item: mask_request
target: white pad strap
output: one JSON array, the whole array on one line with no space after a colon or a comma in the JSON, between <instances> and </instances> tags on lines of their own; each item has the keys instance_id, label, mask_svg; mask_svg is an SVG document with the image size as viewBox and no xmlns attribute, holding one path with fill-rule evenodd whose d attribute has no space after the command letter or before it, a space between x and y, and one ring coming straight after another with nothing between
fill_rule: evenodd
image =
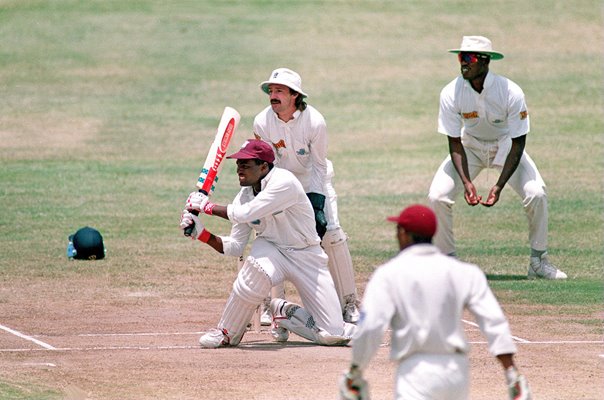
<instances>
[{"instance_id":1,"label":"white pad strap","mask_svg":"<svg viewBox=\"0 0 604 400\"><path fill-rule=\"evenodd\" d=\"M314 319L305 309L295 304L287 302L281 299L273 299L271 302L271 310L274 316L274 321L277 326L287 329L308 340L321 345L345 345L350 341L352 336L347 334L343 328L341 334L337 335L332 334L316 326Z\"/></svg>"},{"instance_id":2,"label":"white pad strap","mask_svg":"<svg viewBox=\"0 0 604 400\"><path fill-rule=\"evenodd\" d=\"M354 271L351 257L348 246L347 237L341 228L332 230L328 230L324 236L321 244L328 257L328 266L335 285L336 290L342 307L349 302L353 301L357 302L357 292L355 284Z\"/></svg>"},{"instance_id":3,"label":"white pad strap","mask_svg":"<svg viewBox=\"0 0 604 400\"><path fill-rule=\"evenodd\" d=\"M233 289L228 299L220 321L218 325L219 329L226 329L230 345L238 345L256 308L262 301L272 286L271 280L254 258L249 256L245 261L233 285Z\"/></svg>"}]
</instances>

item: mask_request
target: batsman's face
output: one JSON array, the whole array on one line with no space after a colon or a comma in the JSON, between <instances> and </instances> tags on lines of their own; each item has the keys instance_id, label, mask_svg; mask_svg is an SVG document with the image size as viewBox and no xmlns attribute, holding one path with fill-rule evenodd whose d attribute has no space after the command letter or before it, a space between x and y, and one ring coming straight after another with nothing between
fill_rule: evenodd
<instances>
[{"instance_id":1,"label":"batsman's face","mask_svg":"<svg viewBox=\"0 0 604 400\"><path fill-rule=\"evenodd\" d=\"M289 87L281 84L270 84L268 88L269 94L269 98L272 109L277 114L285 113L295 111L295 101L298 94L292 94Z\"/></svg>"},{"instance_id":2,"label":"batsman's face","mask_svg":"<svg viewBox=\"0 0 604 400\"><path fill-rule=\"evenodd\" d=\"M259 165L256 164L255 160L250 159L246 160L241 159L237 161L237 174L239 179L239 183L241 187L248 186L252 186L258 184L261 180L266 174L267 164L263 163Z\"/></svg>"}]
</instances>

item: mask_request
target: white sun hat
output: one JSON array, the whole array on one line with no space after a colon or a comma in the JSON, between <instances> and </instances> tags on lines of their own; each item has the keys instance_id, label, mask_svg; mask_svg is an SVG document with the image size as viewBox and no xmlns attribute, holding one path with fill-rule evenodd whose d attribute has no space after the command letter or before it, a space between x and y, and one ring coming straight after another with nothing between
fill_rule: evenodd
<instances>
[{"instance_id":1,"label":"white sun hat","mask_svg":"<svg viewBox=\"0 0 604 400\"><path fill-rule=\"evenodd\" d=\"M271 74L268 80L261 83L260 86L261 90L268 94L268 86L271 84L279 84L284 85L295 91L299 93L304 97L309 96L304 92L302 90L302 83L300 75L294 71L290 69L286 68L276 68Z\"/></svg>"},{"instance_id":2,"label":"white sun hat","mask_svg":"<svg viewBox=\"0 0 604 400\"><path fill-rule=\"evenodd\" d=\"M501 52L493 51L491 42L488 38L481 36L463 36L461 47L458 49L453 49L447 50L452 53L469 52L474 52L483 53L489 55L492 60L498 60L504 58L504 56Z\"/></svg>"}]
</instances>

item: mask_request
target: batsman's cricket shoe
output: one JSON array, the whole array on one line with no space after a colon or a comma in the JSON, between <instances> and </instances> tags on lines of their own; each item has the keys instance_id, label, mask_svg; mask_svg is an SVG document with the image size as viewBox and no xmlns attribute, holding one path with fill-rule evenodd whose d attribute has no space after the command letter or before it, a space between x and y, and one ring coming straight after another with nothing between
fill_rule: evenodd
<instances>
[{"instance_id":1,"label":"batsman's cricket shoe","mask_svg":"<svg viewBox=\"0 0 604 400\"><path fill-rule=\"evenodd\" d=\"M212 329L200 337L199 342L202 348L216 348L228 346L230 342L228 335L226 334L226 330Z\"/></svg>"},{"instance_id":2,"label":"batsman's cricket shoe","mask_svg":"<svg viewBox=\"0 0 604 400\"><path fill-rule=\"evenodd\" d=\"M563 272L550 263L547 257L547 253L543 253L540 257L531 257L528 272L528 279L532 279L541 278L552 280L558 280L567 279L567 275Z\"/></svg>"}]
</instances>

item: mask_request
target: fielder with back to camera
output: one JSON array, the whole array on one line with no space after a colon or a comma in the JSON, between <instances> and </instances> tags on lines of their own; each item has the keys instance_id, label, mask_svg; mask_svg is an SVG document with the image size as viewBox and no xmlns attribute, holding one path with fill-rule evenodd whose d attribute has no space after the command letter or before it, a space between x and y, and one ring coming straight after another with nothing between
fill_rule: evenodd
<instances>
[{"instance_id":1,"label":"fielder with back to camera","mask_svg":"<svg viewBox=\"0 0 604 400\"><path fill-rule=\"evenodd\" d=\"M181 229L194 225L191 237L207 244L220 253L237 257L241 255L248 242L253 230L255 234L249 255L245 260L237 276L217 327L204 334L199 340L202 347L213 348L238 345L246 331L248 322L255 310L273 286L288 280L294 284L305 308L280 298L273 298L270 304L271 312L274 317L273 337L278 341L287 342L290 330L306 339L322 345L346 345L356 327L343 321L337 294L327 266L327 256L320 245L320 240L315 229L315 220L312 206L297 178L289 171L274 166L274 153L269 143L254 139L246 142L238 152L226 157L237 160L237 173L241 189L231 204L224 206L211 203L206 195L197 191L190 194L181 218ZM229 236L216 236L207 231L193 210L227 219L233 224Z\"/></svg>"},{"instance_id":2,"label":"fielder with back to camera","mask_svg":"<svg viewBox=\"0 0 604 400\"><path fill-rule=\"evenodd\" d=\"M343 317L346 322L355 323L359 316L357 294L353 267L346 236L339 223L337 205L337 195L332 183L334 171L331 161L327 159L328 137L325 119L319 111L305 102L307 95L302 89L302 82L299 74L287 68L278 68L273 71L268 79L260 84L260 89L269 96L270 105L256 115L253 124L254 136L272 144L276 154L275 165L290 171L299 179L315 210L316 226L317 232L322 240L321 244L329 258L328 265L336 287L342 308ZM273 294L283 298L284 292L283 285L273 289ZM270 324L270 316L263 315L263 324Z\"/></svg>"},{"instance_id":3,"label":"fielder with back to camera","mask_svg":"<svg viewBox=\"0 0 604 400\"><path fill-rule=\"evenodd\" d=\"M490 353L496 357L504 369L510 400L529 400L530 394L527 382L514 365L514 354L517 350L504 314L488 285L485 275L476 265L465 263L441 253L431 242L437 227L436 216L430 208L420 205L406 207L398 216L388 217L389 221L396 223L396 232L400 253L388 262L377 268L366 287L361 306L361 317L352 341L352 358L350 367L339 379L339 391L342 399L367 400L370 392L362 374L380 346L386 329L392 329L390 357L398 363L395 376L395 399L435 400L466 400L469 394L469 346L461 321L464 309L468 309L474 316L482 332L486 336Z\"/></svg>"},{"instance_id":4,"label":"fielder with back to camera","mask_svg":"<svg viewBox=\"0 0 604 400\"><path fill-rule=\"evenodd\" d=\"M524 150L527 134L530 128L528 111L523 90L512 81L489 71L490 61L502 59L504 54L494 51L490 40L481 36L463 36L461 48L448 51L458 54L462 74L442 89L440 96L440 108L438 120L438 131L447 136L450 154L439 167L430 186L428 198L438 218L440 228L433 241L445 254L456 255L453 231L452 208L459 193L463 191L466 203L471 206L480 204L486 207L493 207L498 201L501 193L507 183L520 196L528 219L531 253L527 278L566 279L567 275L550 263L547 256L548 206L545 184L534 162ZM472 181L482 170L496 168L501 174L483 202Z\"/></svg>"}]
</instances>

